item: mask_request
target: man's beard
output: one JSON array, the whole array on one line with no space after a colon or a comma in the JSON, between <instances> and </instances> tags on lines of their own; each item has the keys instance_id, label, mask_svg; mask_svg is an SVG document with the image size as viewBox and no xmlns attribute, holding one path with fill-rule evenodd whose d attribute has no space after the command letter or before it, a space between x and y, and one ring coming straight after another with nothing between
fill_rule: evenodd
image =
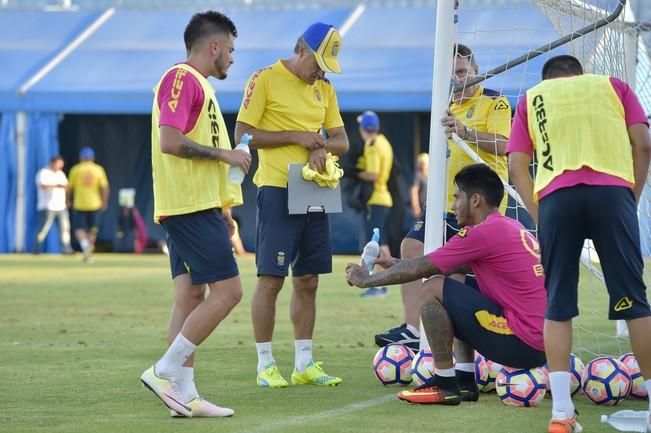
<instances>
[{"instance_id":1,"label":"man's beard","mask_svg":"<svg viewBox=\"0 0 651 433\"><path fill-rule=\"evenodd\" d=\"M223 68L219 61L219 59L216 59L214 63L215 70L217 71L217 75L214 76L218 79L222 80L226 79L227 75L227 68L229 67Z\"/></svg>"}]
</instances>

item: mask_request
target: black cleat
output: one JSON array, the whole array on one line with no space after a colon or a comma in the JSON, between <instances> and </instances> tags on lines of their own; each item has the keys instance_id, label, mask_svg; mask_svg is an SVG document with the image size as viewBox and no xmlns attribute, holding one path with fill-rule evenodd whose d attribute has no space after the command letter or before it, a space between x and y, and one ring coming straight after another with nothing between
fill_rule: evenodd
<instances>
[{"instance_id":1,"label":"black cleat","mask_svg":"<svg viewBox=\"0 0 651 433\"><path fill-rule=\"evenodd\" d=\"M407 328L407 324L403 323L402 325L391 329L383 333L375 335L375 342L378 347L383 347L389 344L402 344L417 352L419 351L420 341L419 337L414 334Z\"/></svg>"}]
</instances>

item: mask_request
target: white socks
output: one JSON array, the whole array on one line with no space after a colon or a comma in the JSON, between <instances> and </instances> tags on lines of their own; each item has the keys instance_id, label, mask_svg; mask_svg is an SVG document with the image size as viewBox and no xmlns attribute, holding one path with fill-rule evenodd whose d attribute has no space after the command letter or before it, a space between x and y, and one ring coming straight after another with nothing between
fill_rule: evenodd
<instances>
[{"instance_id":1,"label":"white socks","mask_svg":"<svg viewBox=\"0 0 651 433\"><path fill-rule=\"evenodd\" d=\"M272 342L265 342L263 343L256 343L256 349L258 356L258 362L257 369L258 373L264 370L267 365L271 364L275 364L275 360L272 354Z\"/></svg>"},{"instance_id":2,"label":"white socks","mask_svg":"<svg viewBox=\"0 0 651 433\"><path fill-rule=\"evenodd\" d=\"M181 367L177 374L175 381L178 387L179 392L179 396L184 403L188 403L199 396L194 380L193 371L193 367Z\"/></svg>"},{"instance_id":3,"label":"white socks","mask_svg":"<svg viewBox=\"0 0 651 433\"><path fill-rule=\"evenodd\" d=\"M455 377L456 375L455 370L454 368L444 369L440 369L435 367L435 374L442 377Z\"/></svg>"},{"instance_id":4,"label":"white socks","mask_svg":"<svg viewBox=\"0 0 651 433\"><path fill-rule=\"evenodd\" d=\"M303 372L306 368L312 361L312 339L305 339L303 340L295 340L295 369L299 372Z\"/></svg>"},{"instance_id":5,"label":"white socks","mask_svg":"<svg viewBox=\"0 0 651 433\"><path fill-rule=\"evenodd\" d=\"M456 363L455 365L455 369L459 371L471 373L475 373L475 364L471 362L472 363Z\"/></svg>"},{"instance_id":6,"label":"white socks","mask_svg":"<svg viewBox=\"0 0 651 433\"><path fill-rule=\"evenodd\" d=\"M198 347L188 340L180 333L179 333L164 355L155 365L155 372L157 376L167 379L176 378L180 369L186 361Z\"/></svg>"},{"instance_id":7,"label":"white socks","mask_svg":"<svg viewBox=\"0 0 651 433\"><path fill-rule=\"evenodd\" d=\"M312 362L312 339L305 339L303 340L295 340L295 369L300 372L304 371L308 365ZM264 343L256 343L256 349L258 356L258 363L257 368L258 374L271 364L275 364L276 362L272 354L272 342L266 342Z\"/></svg>"},{"instance_id":8,"label":"white socks","mask_svg":"<svg viewBox=\"0 0 651 433\"><path fill-rule=\"evenodd\" d=\"M549 373L550 390L552 394L552 400L553 404L552 415L555 419L561 411L569 418L574 417L574 406L571 398L570 387L570 372L564 371L555 371Z\"/></svg>"},{"instance_id":9,"label":"white socks","mask_svg":"<svg viewBox=\"0 0 651 433\"><path fill-rule=\"evenodd\" d=\"M82 239L78 241L80 242L79 243L83 253L84 254L86 255L89 254L89 241L86 239Z\"/></svg>"}]
</instances>

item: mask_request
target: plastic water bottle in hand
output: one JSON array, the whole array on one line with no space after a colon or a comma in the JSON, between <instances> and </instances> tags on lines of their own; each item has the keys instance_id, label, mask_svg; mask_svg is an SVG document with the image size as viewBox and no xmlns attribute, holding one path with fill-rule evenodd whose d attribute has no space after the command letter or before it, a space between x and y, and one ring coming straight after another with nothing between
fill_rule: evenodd
<instances>
[{"instance_id":1,"label":"plastic water bottle in hand","mask_svg":"<svg viewBox=\"0 0 651 433\"><path fill-rule=\"evenodd\" d=\"M240 184L244 181L245 174L240 167L234 166L230 166L228 173L228 178L231 183ZM240 150L250 154L249 143L252 138L252 135L244 133L242 136L239 144L235 148L235 150Z\"/></svg>"},{"instance_id":2,"label":"plastic water bottle in hand","mask_svg":"<svg viewBox=\"0 0 651 433\"><path fill-rule=\"evenodd\" d=\"M371 274L376 260L379 256L380 252L380 248L379 243L380 237L379 228L374 228L371 240L365 246L362 253L362 260L367 267Z\"/></svg>"},{"instance_id":3,"label":"plastic water bottle in hand","mask_svg":"<svg viewBox=\"0 0 651 433\"><path fill-rule=\"evenodd\" d=\"M649 411L620 410L610 415L601 415L601 423L608 423L617 430L625 432L635 432L644 433L650 430L651 426L649 423Z\"/></svg>"}]
</instances>

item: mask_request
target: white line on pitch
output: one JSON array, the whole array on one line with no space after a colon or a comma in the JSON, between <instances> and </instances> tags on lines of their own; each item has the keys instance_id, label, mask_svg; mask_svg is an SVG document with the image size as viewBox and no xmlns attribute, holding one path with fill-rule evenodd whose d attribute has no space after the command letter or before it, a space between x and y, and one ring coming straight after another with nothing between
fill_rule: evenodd
<instances>
[{"instance_id":1,"label":"white line on pitch","mask_svg":"<svg viewBox=\"0 0 651 433\"><path fill-rule=\"evenodd\" d=\"M284 420L268 424L244 432L248 433L264 433L297 425L318 421L332 417L336 417L383 404L396 399L395 395L385 395L385 396L355 403L335 409L328 410L311 415L297 417L292 419Z\"/></svg>"}]
</instances>

